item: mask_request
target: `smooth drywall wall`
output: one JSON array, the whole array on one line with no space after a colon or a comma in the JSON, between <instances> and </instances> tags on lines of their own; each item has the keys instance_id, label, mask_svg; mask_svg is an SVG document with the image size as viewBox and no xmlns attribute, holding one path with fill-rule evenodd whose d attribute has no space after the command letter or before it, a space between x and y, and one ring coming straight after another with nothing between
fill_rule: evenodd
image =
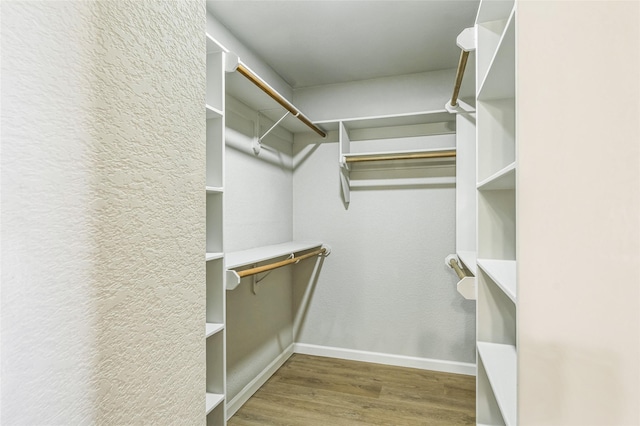
<instances>
[{"instance_id":1,"label":"smooth drywall wall","mask_svg":"<svg viewBox=\"0 0 640 426\"><path fill-rule=\"evenodd\" d=\"M264 140L258 156L252 149L257 113L232 98L227 98L226 110L225 197L224 209L225 213L224 231L226 252L230 252L292 241L292 136L286 132L277 131ZM227 291L227 400L231 401L255 378L293 343L292 330L292 307L291 266L256 276L260 281L257 286L257 295L252 292L253 277L244 278L239 286L233 291ZM271 126L263 119L262 126ZM261 127L260 132L264 132L269 127Z\"/></svg>"},{"instance_id":2,"label":"smooth drywall wall","mask_svg":"<svg viewBox=\"0 0 640 426\"><path fill-rule=\"evenodd\" d=\"M520 425L640 425L640 140L640 6L639 2L518 2L517 30L518 226L518 416Z\"/></svg>"},{"instance_id":3,"label":"smooth drywall wall","mask_svg":"<svg viewBox=\"0 0 640 426\"><path fill-rule=\"evenodd\" d=\"M205 348L204 342L205 302L205 117L203 105L205 86L205 10L203 2L8 2L1 5L2 91L2 178L1 423L6 425L73 424L204 424Z\"/></svg>"},{"instance_id":4,"label":"smooth drywall wall","mask_svg":"<svg viewBox=\"0 0 640 426\"><path fill-rule=\"evenodd\" d=\"M451 180L455 173L453 168L380 168L361 173L352 172L353 184L350 203L346 209L341 196L338 162L339 153L338 142L297 137L294 146L294 239L318 239L330 245L332 251L315 273L312 261L296 266L294 274L294 339L298 343L429 360L475 363L475 303L464 299L455 289L457 278L445 264L445 256L455 252L455 186ZM412 149L452 146L456 143L454 134L417 138ZM354 150L381 150L381 141L351 142ZM390 149L399 142L394 141L385 148ZM451 183L442 183L447 176Z\"/></svg>"}]
</instances>

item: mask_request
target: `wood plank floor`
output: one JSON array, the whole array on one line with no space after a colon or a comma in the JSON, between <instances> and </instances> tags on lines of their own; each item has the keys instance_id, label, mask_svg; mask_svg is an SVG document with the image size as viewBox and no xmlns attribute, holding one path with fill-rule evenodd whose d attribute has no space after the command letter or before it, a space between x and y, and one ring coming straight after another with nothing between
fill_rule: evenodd
<instances>
[{"instance_id":1,"label":"wood plank floor","mask_svg":"<svg viewBox=\"0 0 640 426\"><path fill-rule=\"evenodd\" d=\"M384 425L404 426L419 425L475 425L475 377L313 356L294 354L249 400L228 422L228 426L283 425L299 426Z\"/></svg>"}]
</instances>

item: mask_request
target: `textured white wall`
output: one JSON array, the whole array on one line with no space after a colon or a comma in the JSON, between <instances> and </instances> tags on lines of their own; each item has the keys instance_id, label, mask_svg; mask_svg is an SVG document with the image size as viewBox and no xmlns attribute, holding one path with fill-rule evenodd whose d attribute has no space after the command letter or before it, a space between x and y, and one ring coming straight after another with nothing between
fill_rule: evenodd
<instances>
[{"instance_id":1,"label":"textured white wall","mask_svg":"<svg viewBox=\"0 0 640 426\"><path fill-rule=\"evenodd\" d=\"M270 136L265 140L259 156L254 155L251 146L254 130L255 112L243 107L229 98L227 106L225 201L225 251L234 251L291 241L293 216L292 201L292 136L279 130L275 132L285 137ZM245 278L237 289L227 292L227 393L229 402L293 342L292 331L292 307L291 266L273 271L260 282L258 295L251 293L251 277Z\"/></svg>"},{"instance_id":2,"label":"textured white wall","mask_svg":"<svg viewBox=\"0 0 640 426\"><path fill-rule=\"evenodd\" d=\"M518 148L518 242L518 281L519 425L640 425L640 179L640 4L636 2L527 2L517 4Z\"/></svg>"},{"instance_id":3,"label":"textured white wall","mask_svg":"<svg viewBox=\"0 0 640 426\"><path fill-rule=\"evenodd\" d=\"M323 263L316 282L311 282L313 263L298 265L294 273L294 338L296 342L333 347L441 360L475 363L475 303L463 299L455 290L456 277L444 263L444 258L455 251L455 185L431 185L425 173L452 175L451 168L440 173L434 169L388 170L383 173L360 174L363 183L372 178L381 179L376 186L351 191L351 204L345 209L341 196L338 168L339 147L337 143L317 143L298 136L294 145L294 239L320 239L331 246L333 252ZM418 140L412 148L423 147L451 146L456 143L454 134ZM420 178L417 185L400 186L393 180L404 177ZM352 142L352 146L360 144L380 145L382 141L370 142Z\"/></svg>"},{"instance_id":4,"label":"textured white wall","mask_svg":"<svg viewBox=\"0 0 640 426\"><path fill-rule=\"evenodd\" d=\"M2 195L1 394L2 425L61 424L196 424L204 422L205 353L203 326L205 319L204 219L205 127L203 103L205 83L204 31L205 11L203 2L2 2Z\"/></svg>"}]
</instances>

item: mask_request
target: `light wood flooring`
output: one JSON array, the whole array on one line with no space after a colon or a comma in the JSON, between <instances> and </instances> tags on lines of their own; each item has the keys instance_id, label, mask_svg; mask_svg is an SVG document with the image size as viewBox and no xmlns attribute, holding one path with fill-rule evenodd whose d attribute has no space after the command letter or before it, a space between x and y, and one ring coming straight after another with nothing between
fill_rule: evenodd
<instances>
[{"instance_id":1,"label":"light wood flooring","mask_svg":"<svg viewBox=\"0 0 640 426\"><path fill-rule=\"evenodd\" d=\"M283 425L299 426L384 425L404 426L419 425L475 425L475 377L313 356L294 354L249 400L228 422L228 426Z\"/></svg>"}]
</instances>

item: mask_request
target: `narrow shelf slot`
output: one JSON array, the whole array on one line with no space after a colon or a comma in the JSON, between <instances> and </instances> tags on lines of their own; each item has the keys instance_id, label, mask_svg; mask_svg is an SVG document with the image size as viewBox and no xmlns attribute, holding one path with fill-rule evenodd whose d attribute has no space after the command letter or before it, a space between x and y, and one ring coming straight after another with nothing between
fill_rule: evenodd
<instances>
[{"instance_id":1,"label":"narrow shelf slot","mask_svg":"<svg viewBox=\"0 0 640 426\"><path fill-rule=\"evenodd\" d=\"M504 420L507 426L516 424L517 382L516 374L517 372L517 354L515 346L503 344L499 344L483 342L478 342L477 346L478 352L486 372L496 400L501 411Z\"/></svg>"},{"instance_id":2,"label":"narrow shelf slot","mask_svg":"<svg viewBox=\"0 0 640 426\"><path fill-rule=\"evenodd\" d=\"M208 119L217 118L221 118L223 115L222 111L207 104L205 107L206 107L206 118Z\"/></svg>"},{"instance_id":3,"label":"narrow shelf slot","mask_svg":"<svg viewBox=\"0 0 640 426\"><path fill-rule=\"evenodd\" d=\"M476 251L466 251L458 250L457 254L460 259L464 264L466 268L470 270L474 275L477 275L476 255Z\"/></svg>"},{"instance_id":4,"label":"narrow shelf slot","mask_svg":"<svg viewBox=\"0 0 640 426\"><path fill-rule=\"evenodd\" d=\"M494 1L485 1L480 1L475 23L478 24L491 21L506 19L513 9L514 4L514 0Z\"/></svg>"},{"instance_id":5,"label":"narrow shelf slot","mask_svg":"<svg viewBox=\"0 0 640 426\"><path fill-rule=\"evenodd\" d=\"M515 304L517 298L516 275L516 270L517 264L515 260L478 259L477 264Z\"/></svg>"},{"instance_id":6,"label":"narrow shelf slot","mask_svg":"<svg viewBox=\"0 0 640 426\"><path fill-rule=\"evenodd\" d=\"M223 330L224 328L224 324L218 323L206 323L206 335L205 337L207 338Z\"/></svg>"},{"instance_id":7,"label":"narrow shelf slot","mask_svg":"<svg viewBox=\"0 0 640 426\"><path fill-rule=\"evenodd\" d=\"M223 193L223 188L221 187L211 186L207 186L206 188L206 192L211 194L216 193Z\"/></svg>"},{"instance_id":8,"label":"narrow shelf slot","mask_svg":"<svg viewBox=\"0 0 640 426\"><path fill-rule=\"evenodd\" d=\"M209 261L223 258L224 254L225 253L219 252L207 252L206 255L206 261Z\"/></svg>"},{"instance_id":9,"label":"narrow shelf slot","mask_svg":"<svg viewBox=\"0 0 640 426\"><path fill-rule=\"evenodd\" d=\"M515 15L513 11L510 16L504 31L502 34L495 52L489 64L483 80L479 88L477 98L483 101L497 99L512 98L515 94Z\"/></svg>"},{"instance_id":10,"label":"narrow shelf slot","mask_svg":"<svg viewBox=\"0 0 640 426\"><path fill-rule=\"evenodd\" d=\"M516 170L515 161L477 184L477 190L490 190L515 189L515 182Z\"/></svg>"},{"instance_id":11,"label":"narrow shelf slot","mask_svg":"<svg viewBox=\"0 0 640 426\"><path fill-rule=\"evenodd\" d=\"M206 393L206 414L208 414L221 403L224 401L224 395L222 394Z\"/></svg>"}]
</instances>

